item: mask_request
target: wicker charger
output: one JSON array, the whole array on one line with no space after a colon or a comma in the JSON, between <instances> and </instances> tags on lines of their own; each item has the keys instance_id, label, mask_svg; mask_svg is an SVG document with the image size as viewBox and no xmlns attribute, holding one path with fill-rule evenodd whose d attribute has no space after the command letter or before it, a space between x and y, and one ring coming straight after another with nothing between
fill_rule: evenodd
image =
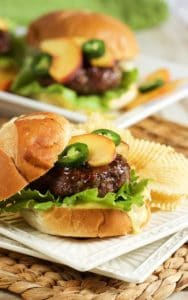
<instances>
[{"instance_id":1,"label":"wicker charger","mask_svg":"<svg viewBox=\"0 0 188 300\"><path fill-rule=\"evenodd\" d=\"M165 299L173 293L184 289L188 287L188 245L184 245L170 258L151 275L144 283L138 284L128 283L118 280L108 278L103 276L95 275L89 272L83 273L74 270L68 267L50 263L24 255L4 250L0 250L0 289L8 290L20 296L24 299L31 300L40 300L44 299L55 300L131 300L142 300L151 299L160 300ZM131 129L135 136L157 141L171 145L181 152L188 156L188 132L187 128L159 118L153 117L139 123Z\"/></svg>"}]
</instances>

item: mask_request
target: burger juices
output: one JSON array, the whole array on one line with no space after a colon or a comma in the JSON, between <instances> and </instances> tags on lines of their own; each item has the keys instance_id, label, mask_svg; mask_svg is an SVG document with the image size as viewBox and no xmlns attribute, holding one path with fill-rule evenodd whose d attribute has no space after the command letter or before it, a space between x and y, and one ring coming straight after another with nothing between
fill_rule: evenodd
<instances>
[{"instance_id":1,"label":"burger juices","mask_svg":"<svg viewBox=\"0 0 188 300\"><path fill-rule=\"evenodd\" d=\"M0 208L2 212L20 212L28 223L40 231L55 235L77 237L104 237L121 235L137 231L149 220L150 211L146 197L146 188L149 180L139 180L131 169L126 159L129 147L115 131L103 128L85 134L73 135L69 123L62 117L49 113L39 113L15 119L4 125L0 132L0 162L1 166L0 179L4 183L0 188Z\"/></svg>"},{"instance_id":2,"label":"burger juices","mask_svg":"<svg viewBox=\"0 0 188 300\"><path fill-rule=\"evenodd\" d=\"M18 94L35 98L45 102L54 104L74 110L79 109L89 111L97 110L101 111L116 110L120 109L136 97L137 92L136 83L138 73L132 62L138 51L137 44L133 32L124 24L108 16L96 13L81 11L60 11L43 16L31 24L29 28L27 38L28 42L35 50L35 54L29 59L27 64L23 69L12 86L11 90Z\"/></svg>"}]
</instances>

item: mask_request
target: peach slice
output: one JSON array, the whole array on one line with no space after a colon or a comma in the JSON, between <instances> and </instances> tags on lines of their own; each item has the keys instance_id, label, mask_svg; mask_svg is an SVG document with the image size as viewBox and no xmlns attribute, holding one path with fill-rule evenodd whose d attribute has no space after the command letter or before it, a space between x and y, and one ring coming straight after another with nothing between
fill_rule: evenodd
<instances>
[{"instance_id":1,"label":"peach slice","mask_svg":"<svg viewBox=\"0 0 188 300\"><path fill-rule=\"evenodd\" d=\"M142 94L138 94L138 96L124 108L127 110L129 110L139 106L145 103L147 103L153 100L155 100L155 98L165 95L172 92L173 91L187 81L185 80L187 79L181 79L177 80L173 80L168 82L164 84L165 85L147 93Z\"/></svg>"},{"instance_id":2,"label":"peach slice","mask_svg":"<svg viewBox=\"0 0 188 300\"><path fill-rule=\"evenodd\" d=\"M105 53L103 56L102 56L98 58L93 59L90 61L91 65L98 67L112 67L114 65L115 61L115 60L111 52L107 47Z\"/></svg>"},{"instance_id":3,"label":"peach slice","mask_svg":"<svg viewBox=\"0 0 188 300\"><path fill-rule=\"evenodd\" d=\"M115 159L116 153L116 148L114 142L110 139L101 135L93 134L82 134L84 135L73 136L70 141L69 144L77 143L78 142L87 144L87 145L89 149L89 158L88 162L90 166L96 167L106 165L110 163Z\"/></svg>"},{"instance_id":4,"label":"peach slice","mask_svg":"<svg viewBox=\"0 0 188 300\"><path fill-rule=\"evenodd\" d=\"M9 89L11 82L11 80L1 80L1 77L0 79L0 91L7 91Z\"/></svg>"},{"instance_id":5,"label":"peach slice","mask_svg":"<svg viewBox=\"0 0 188 300\"><path fill-rule=\"evenodd\" d=\"M49 71L50 75L57 81L61 83L64 83L72 78L77 70L78 70L82 63L82 55L80 47L71 39L65 38L58 38L60 39L56 39L46 40L42 42L41 41L40 48L41 50L51 55L52 55L52 62Z\"/></svg>"},{"instance_id":6,"label":"peach slice","mask_svg":"<svg viewBox=\"0 0 188 300\"><path fill-rule=\"evenodd\" d=\"M0 30L5 31L9 30L8 29L8 26L5 20L1 18L0 19Z\"/></svg>"},{"instance_id":7,"label":"peach slice","mask_svg":"<svg viewBox=\"0 0 188 300\"><path fill-rule=\"evenodd\" d=\"M127 143L123 141L121 141L121 142L116 148L117 153L121 155L122 155L122 157L126 160L127 160L129 149L129 147Z\"/></svg>"},{"instance_id":8,"label":"peach slice","mask_svg":"<svg viewBox=\"0 0 188 300\"><path fill-rule=\"evenodd\" d=\"M71 39L80 47L82 47L82 45L88 40L85 38L80 36L76 36Z\"/></svg>"},{"instance_id":9,"label":"peach slice","mask_svg":"<svg viewBox=\"0 0 188 300\"><path fill-rule=\"evenodd\" d=\"M3 91L7 91L9 88L12 82L16 75L16 73L12 71L0 70L0 90Z\"/></svg>"},{"instance_id":10,"label":"peach slice","mask_svg":"<svg viewBox=\"0 0 188 300\"><path fill-rule=\"evenodd\" d=\"M69 38L54 38L52 39L48 39L44 40L40 43L39 47L42 52L45 52L53 56L64 56L64 51L66 51L70 49L71 48L77 48L76 45L76 44L73 39Z\"/></svg>"}]
</instances>

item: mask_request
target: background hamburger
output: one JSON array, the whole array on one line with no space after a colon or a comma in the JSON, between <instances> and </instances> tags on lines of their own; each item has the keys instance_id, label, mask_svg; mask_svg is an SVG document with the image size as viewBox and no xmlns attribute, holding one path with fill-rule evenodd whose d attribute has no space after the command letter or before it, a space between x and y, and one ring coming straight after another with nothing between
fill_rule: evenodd
<instances>
[{"instance_id":1,"label":"background hamburger","mask_svg":"<svg viewBox=\"0 0 188 300\"><path fill-rule=\"evenodd\" d=\"M133 33L128 26L109 16L97 13L85 11L57 11L43 16L32 23L29 28L27 38L29 44L34 47L36 52L22 71L15 82L12 87L12 91L25 96L31 96L46 102L56 104L60 106L72 109L97 110L121 109L123 107L136 97L137 90L136 86L137 76L137 71L132 63L134 58L138 52L138 47Z\"/></svg>"},{"instance_id":2,"label":"background hamburger","mask_svg":"<svg viewBox=\"0 0 188 300\"><path fill-rule=\"evenodd\" d=\"M0 131L0 162L1 166L0 177L0 206L1 212L21 212L27 222L40 231L55 235L77 237L104 237L121 235L137 231L147 222L150 216L150 209L147 203L146 189L148 180L139 180L132 171L126 160L128 146L117 133L108 129L100 129L96 131L77 135L68 122L64 118L51 113L38 113L14 119L4 125Z\"/></svg>"}]
</instances>

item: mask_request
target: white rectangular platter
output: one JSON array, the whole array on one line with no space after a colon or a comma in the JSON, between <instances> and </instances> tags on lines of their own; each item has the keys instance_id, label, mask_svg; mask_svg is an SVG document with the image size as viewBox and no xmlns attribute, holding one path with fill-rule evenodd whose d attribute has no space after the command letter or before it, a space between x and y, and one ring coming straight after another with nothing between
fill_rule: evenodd
<instances>
[{"instance_id":1,"label":"white rectangular platter","mask_svg":"<svg viewBox=\"0 0 188 300\"><path fill-rule=\"evenodd\" d=\"M142 282L148 278L153 272L157 268L180 247L188 240L188 228L187 228L170 236L159 240L153 243L116 258L96 268L91 270L91 272L130 282ZM32 249L27 247L20 243L3 236L0 236L0 248L6 249L28 255L44 259L49 261L58 262L50 257L44 255Z\"/></svg>"},{"instance_id":2,"label":"white rectangular platter","mask_svg":"<svg viewBox=\"0 0 188 300\"><path fill-rule=\"evenodd\" d=\"M136 235L134 234L116 238L98 239L76 239L56 237L41 233L35 230L22 221L13 223L8 225L6 221L0 221L0 233L29 247L62 263L81 271L85 271L90 270L104 263L121 255L132 251L170 235L188 226L188 201L185 201L176 211L170 212L157 212L153 214L149 224L145 228L142 232Z\"/></svg>"},{"instance_id":3,"label":"white rectangular platter","mask_svg":"<svg viewBox=\"0 0 188 300\"><path fill-rule=\"evenodd\" d=\"M49 111L61 114L62 115L74 122L86 122L87 117L84 113L76 112L65 109L60 108L56 106L47 104L34 100L9 93L5 92L0 92L0 113L8 116L12 116L18 114L22 114L37 111ZM163 109L168 106L185 98L188 97L188 84L185 85L173 92L168 95L158 98L150 103L144 104L139 107L119 116L116 121L117 126L122 127L128 127L145 118ZM177 79L179 78L188 77L188 71L185 66L166 61L166 60L140 55L136 61L136 65L137 65L140 72L140 76L141 78L146 74L159 68L166 68L170 70L172 77Z\"/></svg>"}]
</instances>

